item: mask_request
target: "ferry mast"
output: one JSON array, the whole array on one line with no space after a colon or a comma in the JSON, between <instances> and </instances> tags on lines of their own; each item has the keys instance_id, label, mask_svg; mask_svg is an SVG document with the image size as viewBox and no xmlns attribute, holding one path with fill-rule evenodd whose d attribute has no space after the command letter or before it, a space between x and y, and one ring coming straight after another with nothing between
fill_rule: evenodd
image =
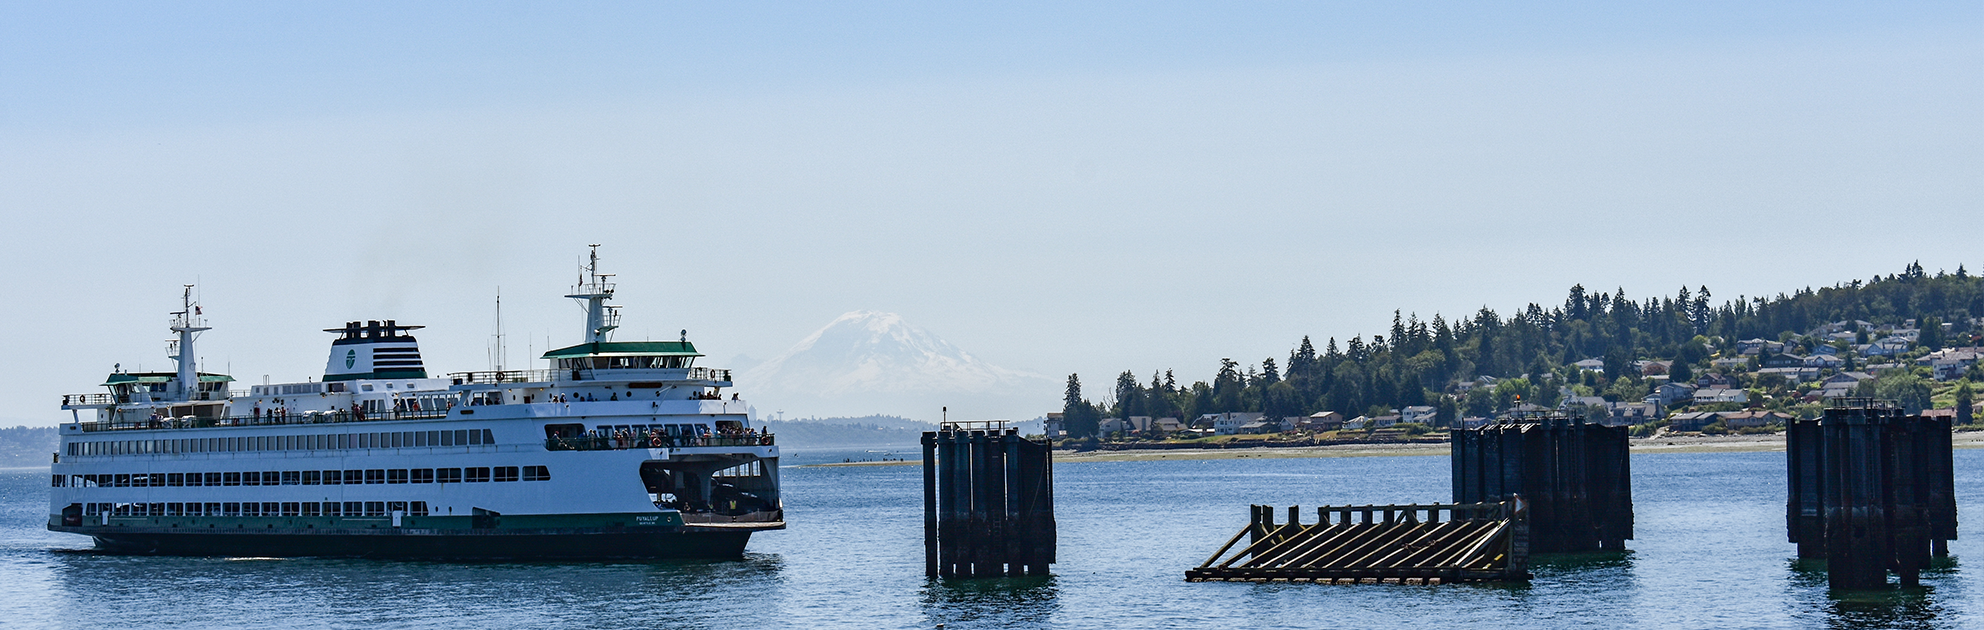
<instances>
[{"instance_id":1,"label":"ferry mast","mask_svg":"<svg viewBox=\"0 0 1984 630\"><path fill-rule=\"evenodd\" d=\"M182 310L170 313L173 317L171 330L178 334L178 338L170 344L170 357L177 362L177 401L191 401L199 397L199 386L195 345L196 333L210 330L200 318L199 307L192 302L191 295L194 285L183 285Z\"/></svg>"},{"instance_id":2,"label":"ferry mast","mask_svg":"<svg viewBox=\"0 0 1984 630\"><path fill-rule=\"evenodd\" d=\"M613 297L615 285L608 280L615 274L602 274L598 272L597 244L591 244L588 264L571 293L563 297L582 301L586 310L587 320L585 343L607 342L610 332L618 327L619 307L604 303Z\"/></svg>"}]
</instances>

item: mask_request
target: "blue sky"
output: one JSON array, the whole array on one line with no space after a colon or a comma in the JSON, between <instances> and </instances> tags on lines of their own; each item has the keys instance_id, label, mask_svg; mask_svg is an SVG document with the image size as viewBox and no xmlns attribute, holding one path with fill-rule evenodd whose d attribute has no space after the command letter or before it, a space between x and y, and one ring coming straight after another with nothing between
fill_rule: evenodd
<instances>
[{"instance_id":1,"label":"blue sky","mask_svg":"<svg viewBox=\"0 0 1984 630\"><path fill-rule=\"evenodd\" d=\"M245 380L298 380L321 371L326 328L352 318L423 322L430 363L443 370L482 368L498 284L512 337L576 338L576 311L557 297L585 243L599 242L621 276L629 336L668 337L686 327L716 362L773 355L846 310L890 310L999 365L1102 382L1121 369L1203 378L1227 355L1248 363L1285 353L1302 335L1346 337L1386 327L1393 308L1430 315L1558 301L1572 282L1645 296L1706 283L1720 299L1893 273L1913 259L1933 268L1978 267L1984 179L1984 7L1976 3L1144 3L535 4L519 3L0 3L0 208L10 219L2 353L40 359L1 369L0 422L55 423L54 394L89 390L114 361L162 369L163 316L181 283L199 281L216 326L202 354ZM980 417L1029 416L1058 404L1050 393Z\"/></svg>"}]
</instances>

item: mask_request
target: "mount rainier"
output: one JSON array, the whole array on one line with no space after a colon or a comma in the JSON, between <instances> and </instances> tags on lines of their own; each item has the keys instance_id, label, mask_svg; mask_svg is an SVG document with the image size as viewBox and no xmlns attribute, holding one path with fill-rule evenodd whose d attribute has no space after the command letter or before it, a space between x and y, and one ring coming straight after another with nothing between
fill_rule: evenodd
<instances>
[{"instance_id":1,"label":"mount rainier","mask_svg":"<svg viewBox=\"0 0 1984 630\"><path fill-rule=\"evenodd\" d=\"M950 406L952 419L1030 419L1059 404L1057 381L1042 375L994 366L889 312L857 311L846 313L772 359L746 370L739 382L761 414L780 409L791 415L861 415L881 413L935 421L942 406Z\"/></svg>"}]
</instances>

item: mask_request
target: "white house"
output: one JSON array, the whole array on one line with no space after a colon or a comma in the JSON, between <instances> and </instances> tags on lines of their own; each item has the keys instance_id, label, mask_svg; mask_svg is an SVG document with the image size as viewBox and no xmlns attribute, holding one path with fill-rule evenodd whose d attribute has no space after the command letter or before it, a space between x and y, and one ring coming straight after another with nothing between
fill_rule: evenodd
<instances>
[{"instance_id":1,"label":"white house","mask_svg":"<svg viewBox=\"0 0 1984 630\"><path fill-rule=\"evenodd\" d=\"M1434 422L1437 414L1436 408L1432 406L1409 406L1402 409L1401 421L1407 423L1417 423L1431 426Z\"/></svg>"},{"instance_id":2,"label":"white house","mask_svg":"<svg viewBox=\"0 0 1984 630\"><path fill-rule=\"evenodd\" d=\"M1696 404L1724 403L1748 403L1747 391L1742 389L1727 388L1729 389L1704 389L1696 391L1693 399Z\"/></svg>"},{"instance_id":3,"label":"white house","mask_svg":"<svg viewBox=\"0 0 1984 630\"><path fill-rule=\"evenodd\" d=\"M1215 435L1231 435L1239 433L1242 426L1259 420L1265 415L1257 412L1229 412L1231 413L1213 414L1213 427Z\"/></svg>"}]
</instances>

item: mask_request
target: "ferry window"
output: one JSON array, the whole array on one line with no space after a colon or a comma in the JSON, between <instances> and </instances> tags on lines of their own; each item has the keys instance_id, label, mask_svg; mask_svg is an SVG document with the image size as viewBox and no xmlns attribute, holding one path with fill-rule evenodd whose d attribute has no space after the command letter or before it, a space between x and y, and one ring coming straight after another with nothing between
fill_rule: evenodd
<instances>
[{"instance_id":1,"label":"ferry window","mask_svg":"<svg viewBox=\"0 0 1984 630\"><path fill-rule=\"evenodd\" d=\"M468 445L468 430L457 430L452 433L454 433L454 438L453 440L455 445Z\"/></svg>"},{"instance_id":2,"label":"ferry window","mask_svg":"<svg viewBox=\"0 0 1984 630\"><path fill-rule=\"evenodd\" d=\"M263 515L272 517L279 515L281 504L276 502L263 502L262 507Z\"/></svg>"},{"instance_id":3,"label":"ferry window","mask_svg":"<svg viewBox=\"0 0 1984 630\"><path fill-rule=\"evenodd\" d=\"M155 473L150 475L150 487L165 487L165 473Z\"/></svg>"},{"instance_id":4,"label":"ferry window","mask_svg":"<svg viewBox=\"0 0 1984 630\"><path fill-rule=\"evenodd\" d=\"M188 516L202 516L202 503L185 503L183 506L183 515Z\"/></svg>"},{"instance_id":5,"label":"ferry window","mask_svg":"<svg viewBox=\"0 0 1984 630\"><path fill-rule=\"evenodd\" d=\"M223 485L222 478L223 473L213 472L203 473L205 480L204 486L219 486Z\"/></svg>"},{"instance_id":6,"label":"ferry window","mask_svg":"<svg viewBox=\"0 0 1984 630\"><path fill-rule=\"evenodd\" d=\"M467 482L486 482L490 481L490 469L486 467L473 467L469 468L464 468L464 480Z\"/></svg>"},{"instance_id":7,"label":"ferry window","mask_svg":"<svg viewBox=\"0 0 1984 630\"><path fill-rule=\"evenodd\" d=\"M154 516L159 516L164 514L165 507L165 503L152 503L150 506L150 513Z\"/></svg>"},{"instance_id":8,"label":"ferry window","mask_svg":"<svg viewBox=\"0 0 1984 630\"><path fill-rule=\"evenodd\" d=\"M388 447L396 448L403 447L402 438L402 434L398 432L395 432L387 434Z\"/></svg>"},{"instance_id":9,"label":"ferry window","mask_svg":"<svg viewBox=\"0 0 1984 630\"><path fill-rule=\"evenodd\" d=\"M283 471L281 474L281 485L301 485L301 473L297 471Z\"/></svg>"},{"instance_id":10,"label":"ferry window","mask_svg":"<svg viewBox=\"0 0 1984 630\"><path fill-rule=\"evenodd\" d=\"M369 485L376 484L383 484L385 481L385 471L382 469L370 469L364 471L364 483Z\"/></svg>"},{"instance_id":11,"label":"ferry window","mask_svg":"<svg viewBox=\"0 0 1984 630\"><path fill-rule=\"evenodd\" d=\"M184 485L184 474L180 473L167 473L166 485L170 487L180 487Z\"/></svg>"},{"instance_id":12,"label":"ferry window","mask_svg":"<svg viewBox=\"0 0 1984 630\"><path fill-rule=\"evenodd\" d=\"M493 471L494 475L494 481L499 482L513 482L518 480L519 474L519 468L511 465L506 467L495 467Z\"/></svg>"},{"instance_id":13,"label":"ferry window","mask_svg":"<svg viewBox=\"0 0 1984 630\"><path fill-rule=\"evenodd\" d=\"M364 511L366 516L385 516L385 502L364 502Z\"/></svg>"},{"instance_id":14,"label":"ferry window","mask_svg":"<svg viewBox=\"0 0 1984 630\"><path fill-rule=\"evenodd\" d=\"M149 505L144 503L139 503L131 505L130 515L135 516L149 516Z\"/></svg>"},{"instance_id":15,"label":"ferry window","mask_svg":"<svg viewBox=\"0 0 1984 630\"><path fill-rule=\"evenodd\" d=\"M64 487L65 475L53 475L51 481L51 487Z\"/></svg>"},{"instance_id":16,"label":"ferry window","mask_svg":"<svg viewBox=\"0 0 1984 630\"><path fill-rule=\"evenodd\" d=\"M336 517L342 516L342 507L341 503L335 502L324 502L322 505L322 512L323 516Z\"/></svg>"},{"instance_id":17,"label":"ferry window","mask_svg":"<svg viewBox=\"0 0 1984 630\"><path fill-rule=\"evenodd\" d=\"M425 446L435 446L440 445L440 431L426 431Z\"/></svg>"},{"instance_id":18,"label":"ferry window","mask_svg":"<svg viewBox=\"0 0 1984 630\"><path fill-rule=\"evenodd\" d=\"M246 486L257 486L261 485L261 473L253 471L241 473L241 485Z\"/></svg>"},{"instance_id":19,"label":"ferry window","mask_svg":"<svg viewBox=\"0 0 1984 630\"><path fill-rule=\"evenodd\" d=\"M363 483L364 473L362 470L345 470L343 475L344 485L358 485Z\"/></svg>"},{"instance_id":20,"label":"ferry window","mask_svg":"<svg viewBox=\"0 0 1984 630\"><path fill-rule=\"evenodd\" d=\"M427 446L427 438L428 432L420 431L411 432L411 438L410 446L419 447L423 447Z\"/></svg>"},{"instance_id":21,"label":"ferry window","mask_svg":"<svg viewBox=\"0 0 1984 630\"><path fill-rule=\"evenodd\" d=\"M436 478L438 483L460 483L462 479L462 473L460 468L441 468L436 470Z\"/></svg>"},{"instance_id":22,"label":"ferry window","mask_svg":"<svg viewBox=\"0 0 1984 630\"><path fill-rule=\"evenodd\" d=\"M454 432L450 431L439 431L440 445L445 447L452 446L456 443L454 439Z\"/></svg>"},{"instance_id":23,"label":"ferry window","mask_svg":"<svg viewBox=\"0 0 1984 630\"><path fill-rule=\"evenodd\" d=\"M112 485L115 487L129 487L131 484L131 476L128 474L116 474L113 478L114 480Z\"/></svg>"},{"instance_id":24,"label":"ferry window","mask_svg":"<svg viewBox=\"0 0 1984 630\"><path fill-rule=\"evenodd\" d=\"M342 470L327 470L322 472L322 481L323 485L341 485Z\"/></svg>"},{"instance_id":25,"label":"ferry window","mask_svg":"<svg viewBox=\"0 0 1984 630\"><path fill-rule=\"evenodd\" d=\"M482 440L482 444L487 445L494 445L495 443L491 429L481 429Z\"/></svg>"},{"instance_id":26,"label":"ferry window","mask_svg":"<svg viewBox=\"0 0 1984 630\"><path fill-rule=\"evenodd\" d=\"M315 502L301 503L301 516L310 517L319 516L320 510L320 504Z\"/></svg>"},{"instance_id":27,"label":"ferry window","mask_svg":"<svg viewBox=\"0 0 1984 630\"><path fill-rule=\"evenodd\" d=\"M416 446L415 436L421 433L409 431L400 433L398 438L404 447L412 447Z\"/></svg>"},{"instance_id":28,"label":"ferry window","mask_svg":"<svg viewBox=\"0 0 1984 630\"><path fill-rule=\"evenodd\" d=\"M469 444L474 445L484 444L482 431L472 430L468 431Z\"/></svg>"},{"instance_id":29,"label":"ferry window","mask_svg":"<svg viewBox=\"0 0 1984 630\"><path fill-rule=\"evenodd\" d=\"M386 471L387 475L387 483L392 484L403 484L408 483L408 470L402 469L392 469Z\"/></svg>"},{"instance_id":30,"label":"ferry window","mask_svg":"<svg viewBox=\"0 0 1984 630\"><path fill-rule=\"evenodd\" d=\"M167 503L165 515L168 516L183 516L183 503Z\"/></svg>"},{"instance_id":31,"label":"ferry window","mask_svg":"<svg viewBox=\"0 0 1984 630\"><path fill-rule=\"evenodd\" d=\"M547 481L551 478L547 466L527 466L523 468L523 481Z\"/></svg>"},{"instance_id":32,"label":"ferry window","mask_svg":"<svg viewBox=\"0 0 1984 630\"><path fill-rule=\"evenodd\" d=\"M222 473L223 477L222 485L227 486L238 486L242 485L242 473L236 472L227 472Z\"/></svg>"},{"instance_id":33,"label":"ferry window","mask_svg":"<svg viewBox=\"0 0 1984 630\"><path fill-rule=\"evenodd\" d=\"M301 485L320 485L321 481L320 471L310 470L305 471L301 471Z\"/></svg>"},{"instance_id":34,"label":"ferry window","mask_svg":"<svg viewBox=\"0 0 1984 630\"><path fill-rule=\"evenodd\" d=\"M188 487L198 487L204 485L202 482L204 476L200 473L184 473L184 485Z\"/></svg>"},{"instance_id":35,"label":"ferry window","mask_svg":"<svg viewBox=\"0 0 1984 630\"><path fill-rule=\"evenodd\" d=\"M281 512L283 516L297 516L301 515L300 507L300 503L294 502L285 502L281 504Z\"/></svg>"},{"instance_id":36,"label":"ferry window","mask_svg":"<svg viewBox=\"0 0 1984 630\"><path fill-rule=\"evenodd\" d=\"M395 502L389 502L387 508L389 512L397 512L404 515L408 510L408 503L403 501L397 501Z\"/></svg>"},{"instance_id":37,"label":"ferry window","mask_svg":"<svg viewBox=\"0 0 1984 630\"><path fill-rule=\"evenodd\" d=\"M416 516L428 516L429 514L427 503L423 501L414 501L410 503L409 515Z\"/></svg>"},{"instance_id":38,"label":"ferry window","mask_svg":"<svg viewBox=\"0 0 1984 630\"><path fill-rule=\"evenodd\" d=\"M417 484L430 483L434 482L434 469L413 469L411 472L411 482Z\"/></svg>"},{"instance_id":39,"label":"ferry window","mask_svg":"<svg viewBox=\"0 0 1984 630\"><path fill-rule=\"evenodd\" d=\"M252 517L261 515L261 504L253 502L246 502L241 504L241 515Z\"/></svg>"},{"instance_id":40,"label":"ferry window","mask_svg":"<svg viewBox=\"0 0 1984 630\"><path fill-rule=\"evenodd\" d=\"M208 516L218 516L222 514L222 503L204 503L204 514Z\"/></svg>"},{"instance_id":41,"label":"ferry window","mask_svg":"<svg viewBox=\"0 0 1984 630\"><path fill-rule=\"evenodd\" d=\"M374 390L374 386L370 384L361 385L361 391L369 392Z\"/></svg>"},{"instance_id":42,"label":"ferry window","mask_svg":"<svg viewBox=\"0 0 1984 630\"><path fill-rule=\"evenodd\" d=\"M343 510L345 516L361 516L363 512L362 502L343 502Z\"/></svg>"}]
</instances>

